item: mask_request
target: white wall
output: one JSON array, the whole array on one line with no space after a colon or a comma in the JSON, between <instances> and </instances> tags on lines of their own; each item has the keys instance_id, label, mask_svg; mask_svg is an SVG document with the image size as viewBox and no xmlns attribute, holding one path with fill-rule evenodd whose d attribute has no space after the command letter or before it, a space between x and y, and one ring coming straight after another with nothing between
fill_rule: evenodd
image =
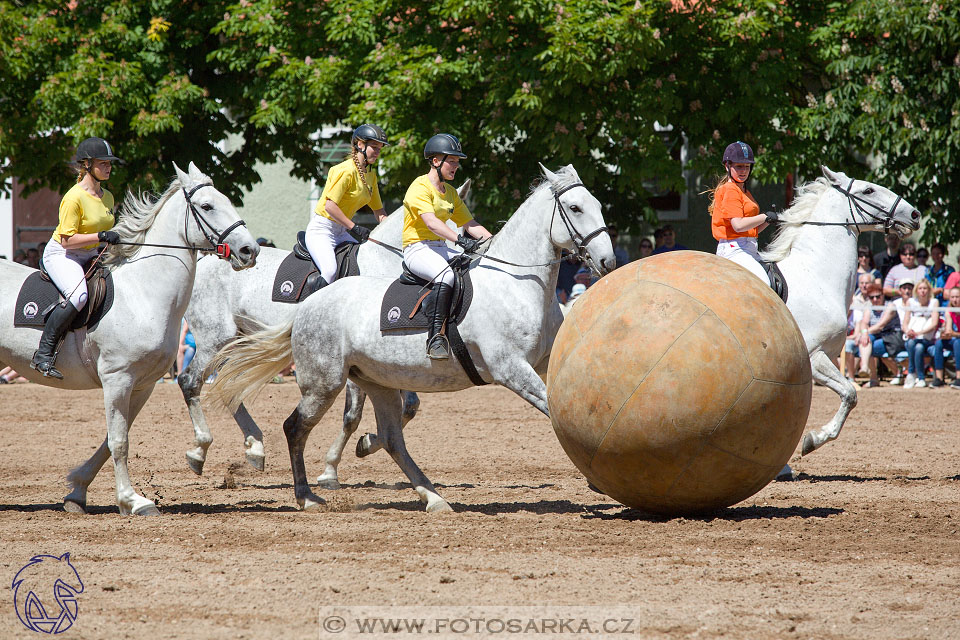
<instances>
[{"instance_id":1,"label":"white wall","mask_svg":"<svg viewBox=\"0 0 960 640\"><path fill-rule=\"evenodd\" d=\"M0 191L0 255L6 256L8 259L12 259L13 245L12 200L9 195ZM5 186L8 191L11 187L11 183L9 180Z\"/></svg>"}]
</instances>

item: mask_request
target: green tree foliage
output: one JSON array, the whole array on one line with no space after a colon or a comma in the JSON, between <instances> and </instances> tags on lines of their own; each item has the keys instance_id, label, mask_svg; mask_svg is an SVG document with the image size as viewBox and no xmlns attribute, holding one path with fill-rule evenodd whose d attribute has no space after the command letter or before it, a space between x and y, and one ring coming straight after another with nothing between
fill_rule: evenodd
<instances>
[{"instance_id":1,"label":"green tree foliage","mask_svg":"<svg viewBox=\"0 0 960 640\"><path fill-rule=\"evenodd\" d=\"M864 177L895 190L928 216L923 240L950 242L960 241L960 172L957 167L960 156L960 3L923 0L861 0L850 5L841 2L831 7L833 18L813 31L812 38L825 71L819 83L810 89L805 107L800 110L805 165L813 172L818 162L840 165L856 177ZM864 162L868 155L874 169L868 170Z\"/></svg>"}]
</instances>

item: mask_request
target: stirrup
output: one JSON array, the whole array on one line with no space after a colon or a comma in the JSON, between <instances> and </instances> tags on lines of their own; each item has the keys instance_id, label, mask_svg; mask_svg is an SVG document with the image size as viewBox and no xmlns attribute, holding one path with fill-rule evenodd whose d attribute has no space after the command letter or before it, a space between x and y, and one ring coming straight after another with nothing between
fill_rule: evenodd
<instances>
[{"instance_id":1,"label":"stirrup","mask_svg":"<svg viewBox=\"0 0 960 640\"><path fill-rule=\"evenodd\" d=\"M444 360L449 359L449 342L446 336L442 334L436 334L427 342L426 354L429 359L438 360Z\"/></svg>"},{"instance_id":2,"label":"stirrup","mask_svg":"<svg viewBox=\"0 0 960 640\"><path fill-rule=\"evenodd\" d=\"M64 375L55 368L55 362L48 360L36 360L36 353L29 366L40 373L45 377L50 377L62 380Z\"/></svg>"}]
</instances>

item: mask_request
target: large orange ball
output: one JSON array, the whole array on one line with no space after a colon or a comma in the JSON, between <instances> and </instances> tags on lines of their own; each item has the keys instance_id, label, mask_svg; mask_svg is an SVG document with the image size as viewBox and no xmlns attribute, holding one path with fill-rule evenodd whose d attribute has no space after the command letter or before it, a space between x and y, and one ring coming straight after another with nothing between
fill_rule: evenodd
<instances>
[{"instance_id":1,"label":"large orange ball","mask_svg":"<svg viewBox=\"0 0 960 640\"><path fill-rule=\"evenodd\" d=\"M768 286L744 268L711 254L692 251L673 251L630 263L601 279L579 298L563 322L555 342L547 371L548 401L552 423L562 446L579 470L605 494L629 507L672 516L727 507L754 494L772 480L790 458L804 430L812 397L811 367L802 336L789 310Z\"/></svg>"}]
</instances>

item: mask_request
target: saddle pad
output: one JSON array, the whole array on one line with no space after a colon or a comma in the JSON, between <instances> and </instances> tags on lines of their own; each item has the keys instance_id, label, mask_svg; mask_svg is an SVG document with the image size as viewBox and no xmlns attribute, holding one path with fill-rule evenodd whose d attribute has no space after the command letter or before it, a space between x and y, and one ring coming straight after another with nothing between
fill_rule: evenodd
<instances>
[{"instance_id":1,"label":"saddle pad","mask_svg":"<svg viewBox=\"0 0 960 640\"><path fill-rule=\"evenodd\" d=\"M29 275L22 285L18 295L14 318L14 326L34 328L43 330L45 323L46 312L63 299L55 285L50 281L43 278L41 272L37 271ZM70 329L77 329L83 326L94 327L112 306L114 295L113 275L108 273L105 281L106 290L102 304L91 310L88 320L86 313L79 313Z\"/></svg>"},{"instance_id":2,"label":"saddle pad","mask_svg":"<svg viewBox=\"0 0 960 640\"><path fill-rule=\"evenodd\" d=\"M407 284L395 279L386 291L381 306L380 331L407 330L426 331L431 319L427 314L427 309L432 309L436 293L432 288L424 288L423 285ZM461 323L472 303L472 283L468 271L463 274L462 283L462 295L455 287L453 307L450 319L457 324ZM422 301L413 319L410 315L417 302L427 291L431 293Z\"/></svg>"},{"instance_id":3,"label":"saddle pad","mask_svg":"<svg viewBox=\"0 0 960 640\"><path fill-rule=\"evenodd\" d=\"M272 301L289 303L294 304L299 302L304 283L309 275L318 271L313 262L298 258L292 251L284 259L279 266L275 277L272 292Z\"/></svg>"}]
</instances>

